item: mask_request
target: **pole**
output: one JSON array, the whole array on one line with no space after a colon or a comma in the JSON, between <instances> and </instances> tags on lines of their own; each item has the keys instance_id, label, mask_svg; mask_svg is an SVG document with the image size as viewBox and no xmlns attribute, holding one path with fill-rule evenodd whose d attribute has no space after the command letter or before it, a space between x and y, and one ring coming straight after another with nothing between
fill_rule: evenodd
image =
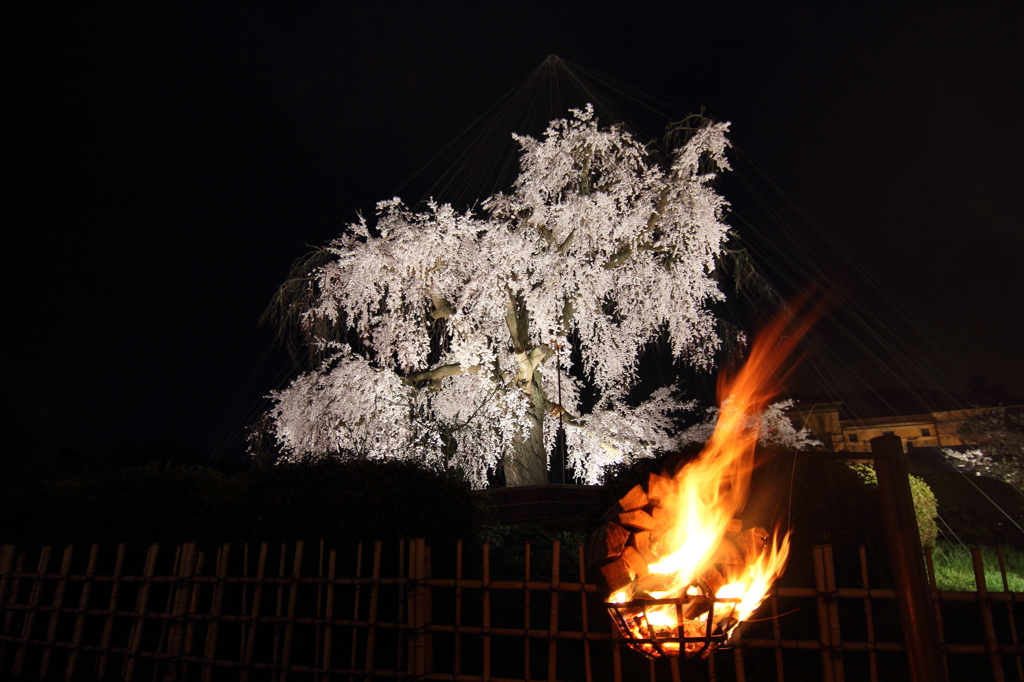
<instances>
[{"instance_id":1,"label":"pole","mask_svg":"<svg viewBox=\"0 0 1024 682\"><path fill-rule=\"evenodd\" d=\"M943 662L941 645L925 569L922 550L901 438L894 435L875 437L870 441L876 470L880 500L890 551L912 682L948 682L948 677Z\"/></svg>"}]
</instances>

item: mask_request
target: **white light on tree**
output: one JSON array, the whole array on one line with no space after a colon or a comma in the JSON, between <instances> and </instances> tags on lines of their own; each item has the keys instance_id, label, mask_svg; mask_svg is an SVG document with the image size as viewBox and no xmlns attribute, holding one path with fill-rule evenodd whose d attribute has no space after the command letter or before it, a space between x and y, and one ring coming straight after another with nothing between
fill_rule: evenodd
<instances>
[{"instance_id":1,"label":"white light on tree","mask_svg":"<svg viewBox=\"0 0 1024 682\"><path fill-rule=\"evenodd\" d=\"M272 419L277 440L289 460L344 451L371 458L419 458L435 466L460 467L475 486L485 485L487 471L502 462L509 486L546 483L548 457L560 421L565 427L568 466L578 475L593 482L606 464L671 448L669 412L683 406L668 388L658 390L634 408L624 400L636 383L638 359L645 346L663 337L675 358L701 366L709 365L719 344L709 306L722 296L712 275L728 231L723 219L725 200L711 187L716 172L730 167L725 156L727 123L704 123L662 164L622 128L600 129L589 107L550 124L542 139L516 136L522 148L521 171L510 193L488 197L474 213L432 203L422 212L410 211L397 198L380 203L374 231L361 219L327 247L333 259L315 271L311 283L316 296L302 318L306 325L329 323L358 336L360 344L319 341L332 349L325 362L273 396ZM598 399L585 413L579 396L585 383ZM572 371L573 344L583 365Z\"/></svg>"}]
</instances>

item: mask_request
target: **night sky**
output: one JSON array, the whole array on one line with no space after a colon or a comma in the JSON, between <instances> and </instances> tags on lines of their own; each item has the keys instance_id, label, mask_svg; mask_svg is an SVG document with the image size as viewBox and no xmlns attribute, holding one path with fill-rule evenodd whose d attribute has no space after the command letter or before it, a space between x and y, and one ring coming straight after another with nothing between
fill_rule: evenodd
<instances>
[{"instance_id":1,"label":"night sky","mask_svg":"<svg viewBox=\"0 0 1024 682\"><path fill-rule=\"evenodd\" d=\"M179 442L211 456L240 454L242 429L266 406L260 397L292 376L287 358L256 321L293 260L337 235L345 224L397 192L415 204L470 138L462 134L540 67L551 53L615 86L597 93L628 110L630 92L670 117L698 111L732 123L736 176L723 186L733 194L736 229L763 270L789 295L816 281L839 296L837 328L825 324L814 344L842 357L818 373L836 385L814 387L811 371L801 389L826 391L856 381L876 387L908 383L955 392L979 375L1024 397L1024 6L1017 0L992 2L856 3L844 9L833 3L332 3L285 9L205 2L199 8L63 9L7 22L18 35L11 61L7 210L3 257L3 412L43 422L75 451L92 457L121 442ZM886 343L872 345L870 329L881 330ZM416 175L452 141L446 156Z\"/></svg>"}]
</instances>

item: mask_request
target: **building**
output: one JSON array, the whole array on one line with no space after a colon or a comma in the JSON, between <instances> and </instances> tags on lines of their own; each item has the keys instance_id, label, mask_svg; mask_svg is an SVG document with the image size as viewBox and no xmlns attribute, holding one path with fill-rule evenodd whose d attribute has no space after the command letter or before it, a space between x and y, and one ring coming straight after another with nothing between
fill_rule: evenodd
<instances>
[{"instance_id":1,"label":"building","mask_svg":"<svg viewBox=\"0 0 1024 682\"><path fill-rule=\"evenodd\" d=\"M815 438L819 440L827 450L853 452L871 452L870 439L884 435L895 435L901 438L904 450L929 447L953 447L965 445L958 434L962 422L969 417L989 411L996 408L987 407L857 419L840 419L841 401L804 404L798 404L789 410L788 414L797 428L808 428Z\"/></svg>"}]
</instances>

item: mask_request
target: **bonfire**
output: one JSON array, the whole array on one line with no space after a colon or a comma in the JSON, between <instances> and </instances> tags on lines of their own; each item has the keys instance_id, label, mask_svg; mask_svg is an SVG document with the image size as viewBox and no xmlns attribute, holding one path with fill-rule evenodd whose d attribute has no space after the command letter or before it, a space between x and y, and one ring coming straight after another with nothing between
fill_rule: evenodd
<instances>
[{"instance_id":1,"label":"bonfire","mask_svg":"<svg viewBox=\"0 0 1024 682\"><path fill-rule=\"evenodd\" d=\"M758 433L758 416L778 390L781 365L807 327L787 331L789 317L778 319L754 344L748 360L738 373L720 375L718 389L720 412L715 431L700 454L677 471L650 475L646 482L635 486L619 501L594 548L600 576L607 589L606 601L610 615L631 647L651 657L708 656L731 637L740 623L751 618L785 568L789 550L789 533L776 528L771 534L761 527L745 527L737 517L747 502Z\"/></svg>"}]
</instances>

